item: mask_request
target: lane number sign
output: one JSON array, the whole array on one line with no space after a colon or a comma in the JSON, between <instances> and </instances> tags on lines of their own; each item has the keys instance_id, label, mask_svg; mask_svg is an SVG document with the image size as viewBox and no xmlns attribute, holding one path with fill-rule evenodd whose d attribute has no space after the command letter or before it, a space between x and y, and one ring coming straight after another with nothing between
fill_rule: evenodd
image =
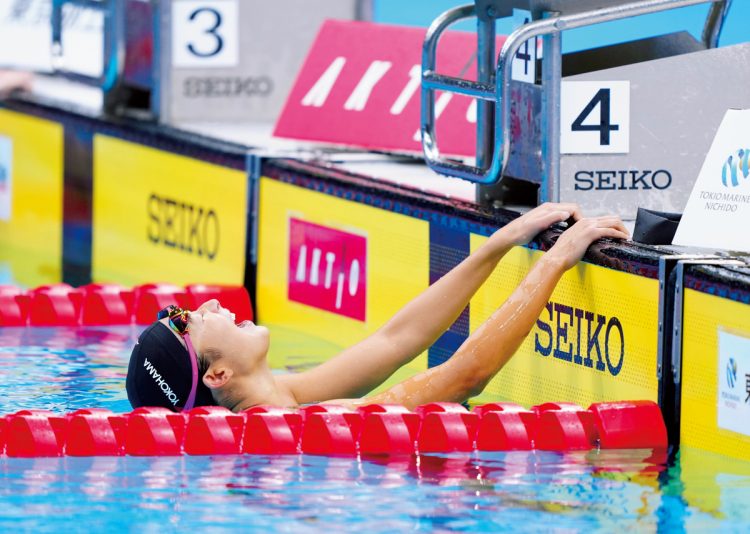
<instances>
[{"instance_id":1,"label":"lane number sign","mask_svg":"<svg viewBox=\"0 0 750 534\"><path fill-rule=\"evenodd\" d=\"M238 0L175 0L172 5L172 63L174 67L192 68L235 67L239 64L239 33Z\"/></svg>"},{"instance_id":2,"label":"lane number sign","mask_svg":"<svg viewBox=\"0 0 750 534\"><path fill-rule=\"evenodd\" d=\"M516 52L512 60L512 65L511 69L512 75L512 79L517 81L535 84L537 53L537 40L534 38L523 43ZM530 21L529 16L526 16L521 23L526 24Z\"/></svg>"},{"instance_id":3,"label":"lane number sign","mask_svg":"<svg viewBox=\"0 0 750 534\"><path fill-rule=\"evenodd\" d=\"M561 154L629 153L630 120L630 81L563 81L561 92Z\"/></svg>"}]
</instances>

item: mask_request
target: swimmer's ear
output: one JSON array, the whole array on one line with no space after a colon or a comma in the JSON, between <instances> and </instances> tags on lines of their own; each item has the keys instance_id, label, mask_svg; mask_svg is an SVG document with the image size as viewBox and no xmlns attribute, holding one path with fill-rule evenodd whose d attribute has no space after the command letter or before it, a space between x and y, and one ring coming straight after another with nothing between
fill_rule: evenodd
<instances>
[{"instance_id":1,"label":"swimmer's ear","mask_svg":"<svg viewBox=\"0 0 750 534\"><path fill-rule=\"evenodd\" d=\"M203 381L206 386L212 389L220 388L226 384L233 375L233 371L229 368L217 366L211 366L205 373L203 377Z\"/></svg>"}]
</instances>

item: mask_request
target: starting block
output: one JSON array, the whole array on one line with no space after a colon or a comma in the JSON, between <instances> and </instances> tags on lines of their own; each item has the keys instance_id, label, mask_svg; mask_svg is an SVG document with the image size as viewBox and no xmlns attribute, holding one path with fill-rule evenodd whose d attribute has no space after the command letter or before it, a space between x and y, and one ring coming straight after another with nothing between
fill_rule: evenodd
<instances>
[{"instance_id":1,"label":"starting block","mask_svg":"<svg viewBox=\"0 0 750 534\"><path fill-rule=\"evenodd\" d=\"M750 68L750 43L717 49L716 45L731 2L700 0L664 0L649 2L630 0L476 0L474 4L455 8L435 20L424 40L422 71L422 143L428 165L437 172L478 183L478 200L484 204L512 198L514 203L536 204L546 201L578 202L589 216L614 211L624 219L634 220L638 207L681 212L726 109L750 107ZM683 31L569 54L562 54L562 38L567 30L699 4L710 4L701 41ZM436 132L438 90L476 99L476 151L474 165L442 157ZM441 35L454 21L477 18L478 64L476 81L438 74L436 67L436 48ZM514 8L529 12L528 21L507 37L497 58L495 46L495 20L512 16Z\"/></svg>"}]
</instances>

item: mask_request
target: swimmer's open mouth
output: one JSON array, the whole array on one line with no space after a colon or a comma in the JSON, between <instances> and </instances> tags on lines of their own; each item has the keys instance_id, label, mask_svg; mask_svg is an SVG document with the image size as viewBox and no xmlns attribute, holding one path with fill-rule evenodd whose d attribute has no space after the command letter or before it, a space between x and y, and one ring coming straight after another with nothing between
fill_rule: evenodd
<instances>
[{"instance_id":1,"label":"swimmer's open mouth","mask_svg":"<svg viewBox=\"0 0 750 534\"><path fill-rule=\"evenodd\" d=\"M245 320L240 323L237 324L238 328L245 328L254 326L254 324L252 321L248 320Z\"/></svg>"}]
</instances>

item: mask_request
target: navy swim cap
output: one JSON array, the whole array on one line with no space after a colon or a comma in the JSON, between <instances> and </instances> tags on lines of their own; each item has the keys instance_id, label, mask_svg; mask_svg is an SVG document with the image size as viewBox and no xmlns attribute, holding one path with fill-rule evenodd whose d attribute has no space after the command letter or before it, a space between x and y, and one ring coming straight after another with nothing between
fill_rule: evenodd
<instances>
[{"instance_id":1,"label":"navy swim cap","mask_svg":"<svg viewBox=\"0 0 750 534\"><path fill-rule=\"evenodd\" d=\"M166 325L156 321L142 332L131 354L126 381L126 387L128 398L133 408L144 406L158 406L165 407L178 412L185 404L190 393L192 382L192 369L188 351ZM210 390L202 381L202 375L198 380L195 402L195 406L216 405Z\"/></svg>"}]
</instances>

